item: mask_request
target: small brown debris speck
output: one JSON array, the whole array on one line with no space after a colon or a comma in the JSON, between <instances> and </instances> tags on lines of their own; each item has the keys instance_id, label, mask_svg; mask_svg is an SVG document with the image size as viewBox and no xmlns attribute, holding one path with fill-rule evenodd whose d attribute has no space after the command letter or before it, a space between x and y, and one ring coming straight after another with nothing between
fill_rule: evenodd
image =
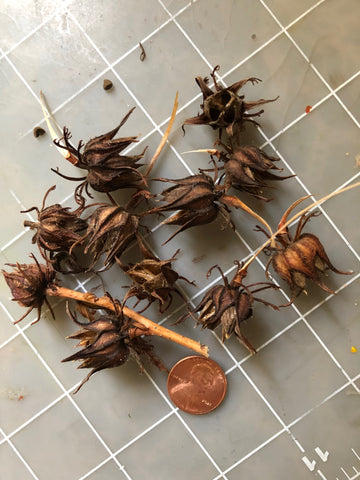
<instances>
[{"instance_id":1,"label":"small brown debris speck","mask_svg":"<svg viewBox=\"0 0 360 480\"><path fill-rule=\"evenodd\" d=\"M40 127L35 127L33 130L33 134L35 138L39 138L37 137L44 135L46 133L44 129Z\"/></svg>"},{"instance_id":2,"label":"small brown debris speck","mask_svg":"<svg viewBox=\"0 0 360 480\"><path fill-rule=\"evenodd\" d=\"M107 91L108 90L110 90L113 86L113 85L112 81L108 79L104 79L103 84L103 89Z\"/></svg>"},{"instance_id":3,"label":"small brown debris speck","mask_svg":"<svg viewBox=\"0 0 360 480\"><path fill-rule=\"evenodd\" d=\"M257 38L255 33L251 35L251 39L255 40Z\"/></svg>"},{"instance_id":4,"label":"small brown debris speck","mask_svg":"<svg viewBox=\"0 0 360 480\"><path fill-rule=\"evenodd\" d=\"M207 255L204 254L200 255L196 257L195 256L192 260L192 263L196 263L194 264L198 263L203 260L206 256Z\"/></svg>"}]
</instances>

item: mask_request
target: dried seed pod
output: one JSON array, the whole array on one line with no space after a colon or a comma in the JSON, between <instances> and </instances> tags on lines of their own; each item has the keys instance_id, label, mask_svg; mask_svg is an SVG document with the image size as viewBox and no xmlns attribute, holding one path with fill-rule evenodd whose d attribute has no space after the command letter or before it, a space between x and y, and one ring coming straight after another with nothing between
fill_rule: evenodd
<instances>
[{"instance_id":1,"label":"dried seed pod","mask_svg":"<svg viewBox=\"0 0 360 480\"><path fill-rule=\"evenodd\" d=\"M245 113L261 105L275 101L278 97L274 99L268 100L261 99L257 101L248 102L244 101L244 96L240 96L236 93L247 83L250 82L254 84L262 80L253 77L239 81L226 88L218 85L216 78L215 73L220 67L216 66L211 74L215 85L215 93L207 86L208 78L196 77L196 81L200 88L203 95L202 114L186 120L183 125L209 125L215 129L221 129L225 128L228 135L233 136L243 127L244 122L249 121L258 125L252 117L260 116L263 112L263 110L253 113Z\"/></svg>"},{"instance_id":2,"label":"dried seed pod","mask_svg":"<svg viewBox=\"0 0 360 480\"><path fill-rule=\"evenodd\" d=\"M163 222L165 224L181 225L181 227L168 239L166 243L179 233L191 227L210 223L216 219L220 211L224 213L226 220L231 224L227 208L215 202L224 194L222 187L217 187L211 177L203 173L198 174L181 179L173 180L161 178L156 180L175 183L176 185L167 189L162 192L163 199L167 204L153 209L147 212L148 214L153 213L159 213L167 211L179 211Z\"/></svg>"},{"instance_id":3,"label":"dried seed pod","mask_svg":"<svg viewBox=\"0 0 360 480\"><path fill-rule=\"evenodd\" d=\"M328 257L322 244L317 236L309 233L301 233L307 223L311 218L322 213L318 211L303 214L300 218L294 237L291 236L288 227L282 228L285 223L290 212L298 202L295 202L285 213L280 222L278 229L282 231L276 237L270 248L271 255L266 268L266 275L269 277L268 271L271 264L276 273L289 284L291 292L291 297L290 301L287 305L291 304L297 296L306 291L306 280L309 279L325 291L331 293L335 293L323 282L322 275L329 269L336 273L343 274L350 274L354 272L350 271L342 271L335 268Z\"/></svg>"},{"instance_id":4,"label":"dried seed pod","mask_svg":"<svg viewBox=\"0 0 360 480\"><path fill-rule=\"evenodd\" d=\"M48 260L47 252L55 253L56 252L69 252L72 246L75 242L79 241L81 237L80 233L87 228L87 222L79 217L84 209L81 207L72 212L69 207L62 207L59 203L45 208L45 202L48 194L56 188L55 184L46 193L44 197L42 206L40 210L36 207L20 212L25 213L35 210L37 212L38 220L34 222L28 220L24 221L24 226L29 227L36 232L32 239L32 243L37 245L43 257Z\"/></svg>"},{"instance_id":5,"label":"dried seed pod","mask_svg":"<svg viewBox=\"0 0 360 480\"><path fill-rule=\"evenodd\" d=\"M138 300L135 306L142 300L147 300L148 304L140 313L144 311L149 305L155 301L159 301L159 309L160 313L164 313L169 307L172 301L172 297L171 293L175 292L185 300L182 294L175 286L176 281L180 279L184 280L191 284L195 284L184 277L179 275L172 267L172 262L175 260L179 250L175 253L171 259L167 260L161 260L151 253L141 242L140 246L145 259L135 264L124 266L118 261L119 264L126 274L130 277L133 282L129 290L126 295L124 302L129 298L135 296Z\"/></svg>"},{"instance_id":6,"label":"dried seed pod","mask_svg":"<svg viewBox=\"0 0 360 480\"><path fill-rule=\"evenodd\" d=\"M280 159L268 155L262 150L254 145L242 146L237 146L234 148L227 147L223 145L226 149L226 153L217 151L216 154L224 163L225 175L225 185L226 189L232 187L238 190L246 192L262 200L267 201L273 200L262 195L264 188L273 188L266 183L267 180L283 180L293 177L293 175L287 176L277 176L269 170L275 170L282 171L283 169L276 166L274 162Z\"/></svg>"},{"instance_id":7,"label":"dried seed pod","mask_svg":"<svg viewBox=\"0 0 360 480\"><path fill-rule=\"evenodd\" d=\"M253 313L253 304L255 300L278 310L278 307L260 298L254 296L253 294L262 290L270 288L278 289L274 284L266 282L260 282L245 286L242 281L247 272L242 270L241 265L238 264L238 269L233 279L229 282L218 265L214 265L209 271L207 275L208 277L214 268L218 268L223 279L224 285L217 285L211 288L205 295L200 303L190 314L186 314L180 318L178 322L185 320L190 315L199 314L199 317L194 317L203 329L208 328L213 330L221 324L222 330L222 341L226 341L232 334L253 354L257 352L241 331L241 323L252 317ZM251 291L252 287L260 287Z\"/></svg>"},{"instance_id":8,"label":"dried seed pod","mask_svg":"<svg viewBox=\"0 0 360 480\"><path fill-rule=\"evenodd\" d=\"M161 370L168 370L164 366L161 361L154 353L154 347L138 335L146 333L138 328L135 328L131 320L121 314L113 314L101 315L95 319L93 313L89 311L86 316L90 321L87 323L80 323L75 316L68 309L68 312L74 322L83 328L66 338L79 340L78 347L84 347L80 351L62 360L63 362L79 360L82 362L78 368L91 368L90 372L84 379L74 393L76 393L87 380L95 373L107 368L111 368L123 365L130 358L137 360L140 365L141 369L143 369L142 359L148 360L155 365Z\"/></svg>"},{"instance_id":9,"label":"dried seed pod","mask_svg":"<svg viewBox=\"0 0 360 480\"><path fill-rule=\"evenodd\" d=\"M37 319L31 323L35 323L40 320L41 312L41 308L45 302L54 318L54 314L46 296L46 289L50 287L55 282L56 276L55 272L50 266L39 264L34 255L31 255L35 263L31 264L5 264L13 268L12 272L1 271L5 280L11 291L13 301L17 301L22 307L27 307L28 309L24 315L14 323L17 323L24 319L35 307L38 311Z\"/></svg>"},{"instance_id":10,"label":"dried seed pod","mask_svg":"<svg viewBox=\"0 0 360 480\"><path fill-rule=\"evenodd\" d=\"M146 187L146 178L137 170L143 165L138 162L144 155L146 149L139 155L119 155L123 150L131 144L137 141L137 136L114 139L114 137L127 120L134 109L133 107L128 113L121 122L118 127L107 133L91 140L86 143L83 152L81 152L84 143L80 142L77 148L73 147L70 143L71 134L67 128L64 128L62 141L66 145L61 145L58 140L53 142L58 146L67 150L79 160L75 164L80 168L88 171L87 177L78 178L68 177L62 174L57 170L53 170L61 176L71 180L80 180L84 181L75 189L75 197L78 204L84 204L83 190L86 194L91 197L88 187L89 184L95 191L107 193L124 188L131 188L142 189Z\"/></svg>"},{"instance_id":11,"label":"dried seed pod","mask_svg":"<svg viewBox=\"0 0 360 480\"><path fill-rule=\"evenodd\" d=\"M119 206L104 205L97 208L90 217L87 232L78 243L87 242L86 248L84 249L84 253L93 252L93 260L89 269L93 268L102 254L107 254L104 263L106 268L110 267L115 262L116 258L120 258L125 249L137 238L139 223L138 217L129 213L123 208Z\"/></svg>"}]
</instances>

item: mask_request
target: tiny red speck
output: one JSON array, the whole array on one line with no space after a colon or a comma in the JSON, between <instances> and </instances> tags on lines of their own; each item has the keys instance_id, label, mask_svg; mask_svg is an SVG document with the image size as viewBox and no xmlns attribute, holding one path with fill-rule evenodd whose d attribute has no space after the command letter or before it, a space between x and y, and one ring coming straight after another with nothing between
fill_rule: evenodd
<instances>
[{"instance_id":1,"label":"tiny red speck","mask_svg":"<svg viewBox=\"0 0 360 480\"><path fill-rule=\"evenodd\" d=\"M21 395L18 397L18 401L24 400L22 399L24 398L23 395Z\"/></svg>"},{"instance_id":2,"label":"tiny red speck","mask_svg":"<svg viewBox=\"0 0 360 480\"><path fill-rule=\"evenodd\" d=\"M312 108L312 107L308 105L307 107L306 105L305 112L306 114L310 113L310 112Z\"/></svg>"}]
</instances>

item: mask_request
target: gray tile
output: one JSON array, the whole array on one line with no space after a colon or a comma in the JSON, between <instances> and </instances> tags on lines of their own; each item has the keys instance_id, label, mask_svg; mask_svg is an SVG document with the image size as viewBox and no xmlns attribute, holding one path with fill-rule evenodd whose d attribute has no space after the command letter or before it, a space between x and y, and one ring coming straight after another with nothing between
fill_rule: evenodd
<instances>
[{"instance_id":1,"label":"gray tile","mask_svg":"<svg viewBox=\"0 0 360 480\"><path fill-rule=\"evenodd\" d=\"M334 391L345 383L346 379L338 368L304 324L300 323L296 325L254 356L244 363L244 369L286 424L297 418L322 401Z\"/></svg>"},{"instance_id":2,"label":"gray tile","mask_svg":"<svg viewBox=\"0 0 360 480\"><path fill-rule=\"evenodd\" d=\"M338 94L340 98L346 106L359 122L360 120L360 76L357 76L348 84L340 90L339 90Z\"/></svg>"},{"instance_id":3,"label":"gray tile","mask_svg":"<svg viewBox=\"0 0 360 480\"><path fill-rule=\"evenodd\" d=\"M359 312L359 280L356 280L339 294L333 297L314 312L307 316L307 319L330 351L335 357L351 378L359 373L359 367L358 352L352 352L352 347L355 347L360 353L360 331L358 322Z\"/></svg>"},{"instance_id":4,"label":"gray tile","mask_svg":"<svg viewBox=\"0 0 360 480\"><path fill-rule=\"evenodd\" d=\"M143 45L147 53L146 61L140 63L138 51L132 53L114 66L117 72L156 123L160 123L170 116L176 92L179 91L179 108L190 100L198 93L194 80L194 77L203 71L207 72L208 68L201 58L178 28L171 22L162 29L150 40ZM165 70L161 67L165 64L169 67ZM144 85L152 86L148 89L144 88ZM186 71L184 75L184 65L186 65ZM177 44L176 50L172 47ZM141 72L139 76L139 67Z\"/></svg>"},{"instance_id":5,"label":"gray tile","mask_svg":"<svg viewBox=\"0 0 360 480\"><path fill-rule=\"evenodd\" d=\"M245 101L252 101L260 99L273 99L279 96L278 100L253 110L254 112L263 109L264 113L257 119L267 136L271 137L305 112L306 106L315 104L328 93L327 89L295 47L286 36L282 34L250 59L225 78L226 84L230 85L243 78L258 77L263 81L256 85L248 84L243 87L239 93L245 96Z\"/></svg>"},{"instance_id":6,"label":"gray tile","mask_svg":"<svg viewBox=\"0 0 360 480\"><path fill-rule=\"evenodd\" d=\"M7 0L2 3L2 11L0 15L0 29L1 33L0 42L0 48L7 50L12 47L41 24L46 21L56 13L56 8L67 2L62 0L56 5L49 0L43 0L35 3L29 0L22 0L15 3Z\"/></svg>"},{"instance_id":7,"label":"gray tile","mask_svg":"<svg viewBox=\"0 0 360 480\"><path fill-rule=\"evenodd\" d=\"M12 438L15 447L21 451L23 456L37 473L39 478L63 479L64 475L64 468L68 479L75 479L85 474L109 455L103 446L68 399L64 399L16 434Z\"/></svg>"},{"instance_id":8,"label":"gray tile","mask_svg":"<svg viewBox=\"0 0 360 480\"><path fill-rule=\"evenodd\" d=\"M217 463L222 470L227 468L250 452L280 430L280 425L268 408L249 383L239 371L235 370L228 375L228 390L222 405L206 416L206 422L202 416L192 416L181 412L181 414L197 437Z\"/></svg>"},{"instance_id":9,"label":"gray tile","mask_svg":"<svg viewBox=\"0 0 360 480\"><path fill-rule=\"evenodd\" d=\"M162 0L163 5L174 15L182 9L188 6L191 8L191 2L188 0Z\"/></svg>"},{"instance_id":10,"label":"gray tile","mask_svg":"<svg viewBox=\"0 0 360 480\"><path fill-rule=\"evenodd\" d=\"M290 34L307 56L312 64L316 67L333 89L337 87L359 70L359 59L357 46L360 39L356 12L359 13L359 3L355 0L346 0L340 4L334 0L330 0L320 5L288 30ZM333 35L334 31L336 31L336 36Z\"/></svg>"},{"instance_id":11,"label":"gray tile","mask_svg":"<svg viewBox=\"0 0 360 480\"><path fill-rule=\"evenodd\" d=\"M297 447L288 433L284 433L273 440L228 473L226 475L229 480L236 480L240 478L276 478L280 480L287 480L290 476L294 480L304 480L313 478L312 473L306 469L306 467L301 461L303 454Z\"/></svg>"},{"instance_id":12,"label":"gray tile","mask_svg":"<svg viewBox=\"0 0 360 480\"><path fill-rule=\"evenodd\" d=\"M2 427L7 434L9 434L18 427L57 398L61 391L52 378L50 374L40 362L36 355L26 343L22 337L17 337L0 350L1 360L1 384L0 406L2 422Z\"/></svg>"},{"instance_id":13,"label":"gray tile","mask_svg":"<svg viewBox=\"0 0 360 480\"><path fill-rule=\"evenodd\" d=\"M139 374L139 367L135 361L129 361L125 366L96 373L76 395L76 402L111 449L115 451L124 446L168 413L170 408L155 389L146 376ZM90 370L82 370L83 378ZM161 372L165 377L167 373Z\"/></svg>"},{"instance_id":14,"label":"gray tile","mask_svg":"<svg viewBox=\"0 0 360 480\"><path fill-rule=\"evenodd\" d=\"M192 437L178 419L173 415L164 421L134 443L118 455L118 459L124 466L131 478L146 478L149 472L159 480L166 480L170 478L174 480L179 480L186 477L204 480L215 477L218 472L204 453ZM153 454L161 450L161 456Z\"/></svg>"},{"instance_id":15,"label":"gray tile","mask_svg":"<svg viewBox=\"0 0 360 480\"><path fill-rule=\"evenodd\" d=\"M80 89L102 71L106 65L78 27L66 12L51 20L9 54L9 58L21 72L26 81L36 90L43 90L56 105L64 101ZM42 62L33 62L34 51L37 58L43 58Z\"/></svg>"},{"instance_id":16,"label":"gray tile","mask_svg":"<svg viewBox=\"0 0 360 480\"><path fill-rule=\"evenodd\" d=\"M272 13L276 16L283 26L286 26L308 10L309 9L314 6L318 2L315 0L305 0L301 2L297 2L296 0L267 0L266 5L271 9Z\"/></svg>"},{"instance_id":17,"label":"gray tile","mask_svg":"<svg viewBox=\"0 0 360 480\"><path fill-rule=\"evenodd\" d=\"M344 478L344 470L350 476L354 475L353 465L360 471L358 432L359 416L359 412L356 406L359 400L358 394L352 395L347 388L319 407L314 409L311 413L290 429L305 449L305 454L310 461L316 461L315 469L320 469L323 474L326 478ZM327 460L323 462L315 451L318 447L323 453L328 452ZM358 456L354 455L353 448Z\"/></svg>"},{"instance_id":18,"label":"gray tile","mask_svg":"<svg viewBox=\"0 0 360 480\"><path fill-rule=\"evenodd\" d=\"M18 456L8 443L3 443L5 444L0 445L0 460L2 468L2 473L5 477L9 479L13 479L20 478L25 480L29 480L34 478L22 461L21 462Z\"/></svg>"},{"instance_id":19,"label":"gray tile","mask_svg":"<svg viewBox=\"0 0 360 480\"><path fill-rule=\"evenodd\" d=\"M242 0L235 2L226 0L220 3L213 0L205 2L201 1L195 3L192 7L181 14L178 18L180 24L212 66L220 64L223 72L225 72L244 59L279 31L279 27L261 4L254 5ZM201 76L201 71L195 74Z\"/></svg>"},{"instance_id":20,"label":"gray tile","mask_svg":"<svg viewBox=\"0 0 360 480\"><path fill-rule=\"evenodd\" d=\"M318 198L329 193L354 175L354 157L358 152L357 127L353 121L345 112L341 106L335 99L331 98L312 111L308 115L277 138L275 142L278 150L293 168L298 168L298 176ZM338 126L341 122L343 130L339 138Z\"/></svg>"},{"instance_id":21,"label":"gray tile","mask_svg":"<svg viewBox=\"0 0 360 480\"><path fill-rule=\"evenodd\" d=\"M129 6L127 2L114 0L101 3L95 0L86 3L86 8L81 4L74 3L70 6L70 10L89 36L109 62L113 62L139 43L144 38L156 29L160 27L168 18L168 16L157 0L140 0L129 10ZM136 54L139 58L140 52L138 47ZM138 64L140 69L141 63Z\"/></svg>"}]
</instances>

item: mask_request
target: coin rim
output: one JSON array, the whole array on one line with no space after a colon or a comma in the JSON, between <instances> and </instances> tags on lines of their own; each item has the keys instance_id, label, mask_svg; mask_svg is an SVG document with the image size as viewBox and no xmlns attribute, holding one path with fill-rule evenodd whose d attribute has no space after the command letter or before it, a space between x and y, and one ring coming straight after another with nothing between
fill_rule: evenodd
<instances>
[{"instance_id":1,"label":"coin rim","mask_svg":"<svg viewBox=\"0 0 360 480\"><path fill-rule=\"evenodd\" d=\"M168 375L167 382L167 388L168 394L170 398L174 405L182 411L189 414L194 415L203 415L211 412L220 406L224 399L227 391L227 381L225 373L218 363L214 360L210 358L199 355L193 355L181 359L173 365ZM188 361L191 359L201 359L214 364L220 369L224 382L224 390L219 402L214 406L208 410L201 412L190 412L185 410L178 405L174 400L170 393L169 388L169 380L174 369L180 364L186 361Z\"/></svg>"}]
</instances>

